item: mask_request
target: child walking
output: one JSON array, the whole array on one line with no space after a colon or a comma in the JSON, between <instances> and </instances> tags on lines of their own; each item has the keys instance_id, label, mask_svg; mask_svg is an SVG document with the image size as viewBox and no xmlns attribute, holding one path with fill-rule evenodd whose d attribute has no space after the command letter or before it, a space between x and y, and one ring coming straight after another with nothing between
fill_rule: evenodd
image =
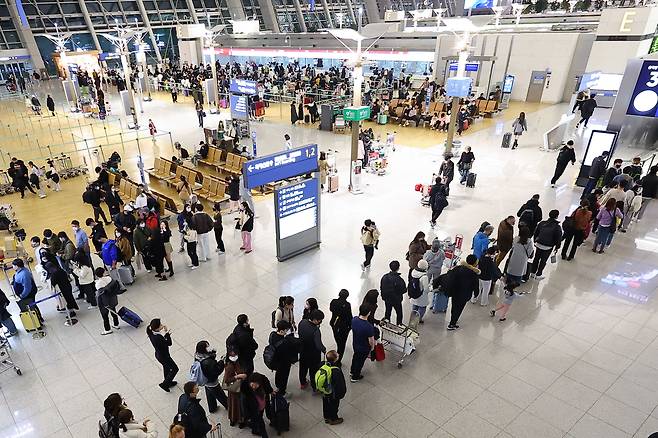
<instances>
[{"instance_id":1,"label":"child walking","mask_svg":"<svg viewBox=\"0 0 658 438\"><path fill-rule=\"evenodd\" d=\"M519 285L519 283L513 281L507 283L504 289L504 295L501 302L495 309L490 311L490 316L494 317L499 310L501 312L499 316L499 321L502 322L506 320L506 315L510 308L512 303L519 295L514 291Z\"/></svg>"}]
</instances>

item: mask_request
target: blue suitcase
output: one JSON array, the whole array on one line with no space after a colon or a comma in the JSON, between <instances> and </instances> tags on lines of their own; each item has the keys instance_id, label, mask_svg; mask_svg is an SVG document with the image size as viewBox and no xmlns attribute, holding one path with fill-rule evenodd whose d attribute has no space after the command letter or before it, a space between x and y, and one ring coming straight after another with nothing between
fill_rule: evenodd
<instances>
[{"instance_id":1,"label":"blue suitcase","mask_svg":"<svg viewBox=\"0 0 658 438\"><path fill-rule=\"evenodd\" d=\"M122 320L137 329L143 321L140 316L131 310L125 307L121 307L117 313Z\"/></svg>"},{"instance_id":2,"label":"blue suitcase","mask_svg":"<svg viewBox=\"0 0 658 438\"><path fill-rule=\"evenodd\" d=\"M448 303L448 296L440 291L433 293L432 308L433 313L444 313L447 311Z\"/></svg>"}]
</instances>

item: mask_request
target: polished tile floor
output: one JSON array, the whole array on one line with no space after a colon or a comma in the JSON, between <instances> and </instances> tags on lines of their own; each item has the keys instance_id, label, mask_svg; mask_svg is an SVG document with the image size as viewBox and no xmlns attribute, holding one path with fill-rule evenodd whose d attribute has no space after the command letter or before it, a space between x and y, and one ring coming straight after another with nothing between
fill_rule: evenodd
<instances>
[{"instance_id":1,"label":"polished tile floor","mask_svg":"<svg viewBox=\"0 0 658 438\"><path fill-rule=\"evenodd\" d=\"M494 322L480 306L467 306L458 332L446 332L444 315L427 315L416 354L399 370L392 352L383 363L367 363L364 381L350 385L340 411L346 422L331 428L322 422L321 399L297 388L296 372L291 373L291 430L286 436L376 437L533 438L645 437L658 429L658 377L657 224L658 205L654 204L643 221L625 235L618 234L606 255L594 255L584 245L574 261L548 265L546 280L528 282L523 288L529 293L515 302L505 323ZM377 286L391 259L403 260L409 240L421 229L431 238L464 234L466 247L482 220L496 224L537 192L545 212L555 207L566 213L577 203L579 192L570 185L577 168L570 168L556 190L549 187L556 155L538 150L543 130L554 124L567 105L556 105L528 113L529 132L522 137L519 150L499 149L500 137L510 127L501 122L462 137L476 155L477 188L471 190L454 183L448 206L435 232L429 229L429 211L421 205L413 184L427 183L440 162L439 135L436 147L416 148L412 141L396 147L387 176L364 175L364 194L356 196L346 193L348 137L268 122L255 124L261 154L281 148L283 133L290 132L296 145L315 141L324 149L338 150L341 190L322 197L322 248L280 264L275 257L272 198L258 200L253 253L243 255L238 232L226 227L227 254L214 257L195 272L189 271L182 256L175 255L176 277L162 284L143 272L119 301L147 319L160 316L173 331L173 355L181 369L177 380L184 383L196 341L206 339L221 349L238 313L248 313L262 348L270 331L270 314L281 294L295 295L299 315L304 298L314 296L328 315L328 302L346 287L355 310L367 290ZM24 332L11 340L13 358L25 373L20 377L9 371L0 375L0 438L97 437L97 423L102 413L102 400L111 392L120 392L138 418L154 419L163 437L173 416L182 383L169 394L156 387L162 375L144 330L125 326L110 336L100 336L101 320L97 312L81 310L77 326L66 327L52 305L44 304L48 336L36 341ZM146 110L160 128L191 144L199 142L192 107L172 107L163 97L147 104ZM375 220L383 234L370 271L362 273L359 228L365 217ZM223 409L216 418L224 424L224 436L249 436L248 431L229 428ZM71 217L89 214L81 204L68 206ZM327 321L321 326L326 346L334 347ZM259 359L257 370L272 376ZM630 158L631 152L620 151L621 157ZM574 133L576 140L587 136Z\"/></svg>"}]
</instances>

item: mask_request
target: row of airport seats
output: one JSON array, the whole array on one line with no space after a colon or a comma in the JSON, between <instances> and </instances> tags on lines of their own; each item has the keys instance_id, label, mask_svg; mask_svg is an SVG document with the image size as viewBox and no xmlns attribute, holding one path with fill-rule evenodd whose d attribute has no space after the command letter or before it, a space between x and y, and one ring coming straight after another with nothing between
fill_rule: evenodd
<instances>
[{"instance_id":1,"label":"row of airport seats","mask_svg":"<svg viewBox=\"0 0 658 438\"><path fill-rule=\"evenodd\" d=\"M109 184L117 187L121 195L126 203L135 200L137 196L139 183L115 173L109 173ZM149 189L149 193L157 200L160 206L160 217L167 217L166 209L167 210L177 213L180 209L179 205L170 197L159 192Z\"/></svg>"},{"instance_id":2,"label":"row of airport seats","mask_svg":"<svg viewBox=\"0 0 658 438\"><path fill-rule=\"evenodd\" d=\"M171 161L164 158L155 158L153 168L146 171L149 175L164 182L168 185L174 187L180 182L182 176L184 176L197 196L210 202L223 202L229 200L226 194L227 186L227 182L217 177L203 173L183 165L179 165Z\"/></svg>"},{"instance_id":3,"label":"row of airport seats","mask_svg":"<svg viewBox=\"0 0 658 438\"><path fill-rule=\"evenodd\" d=\"M398 120L403 116L404 108L408 105L412 106L416 103L411 99L392 99L389 104L389 118ZM498 109L498 102L495 100L481 100L476 100L477 113L473 116L491 117ZM435 101L430 103L427 113L432 116L435 113L440 114L443 112L447 113L450 108L450 105L442 102ZM423 113L425 112L426 104L422 104Z\"/></svg>"}]
</instances>

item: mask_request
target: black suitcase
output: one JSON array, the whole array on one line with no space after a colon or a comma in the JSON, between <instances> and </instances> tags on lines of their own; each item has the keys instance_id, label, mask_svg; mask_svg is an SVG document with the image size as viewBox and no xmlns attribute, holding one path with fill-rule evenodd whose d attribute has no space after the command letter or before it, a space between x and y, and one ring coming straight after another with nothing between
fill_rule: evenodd
<instances>
[{"instance_id":1,"label":"black suitcase","mask_svg":"<svg viewBox=\"0 0 658 438\"><path fill-rule=\"evenodd\" d=\"M310 117L309 115L305 115L304 118L304 123L310 123Z\"/></svg>"},{"instance_id":2,"label":"black suitcase","mask_svg":"<svg viewBox=\"0 0 658 438\"><path fill-rule=\"evenodd\" d=\"M281 394L276 394L272 397L271 404L271 408L270 425L276 430L279 435L283 432L290 431L289 408L289 403Z\"/></svg>"},{"instance_id":3,"label":"black suitcase","mask_svg":"<svg viewBox=\"0 0 658 438\"><path fill-rule=\"evenodd\" d=\"M511 143L512 133L510 132L508 132L504 134L502 141L501 148L509 148Z\"/></svg>"},{"instance_id":4,"label":"black suitcase","mask_svg":"<svg viewBox=\"0 0 658 438\"><path fill-rule=\"evenodd\" d=\"M467 177L466 186L466 187L473 188L475 187L476 180L477 174L473 173L469 173Z\"/></svg>"}]
</instances>

